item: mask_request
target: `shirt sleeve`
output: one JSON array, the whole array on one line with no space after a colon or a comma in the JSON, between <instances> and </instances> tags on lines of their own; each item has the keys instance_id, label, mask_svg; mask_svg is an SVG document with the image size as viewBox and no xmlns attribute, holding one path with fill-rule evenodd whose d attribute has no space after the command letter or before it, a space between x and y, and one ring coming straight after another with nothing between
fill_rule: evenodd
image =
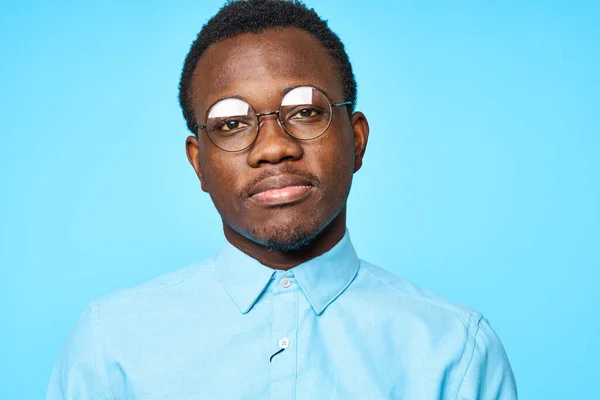
<instances>
[{"instance_id":1,"label":"shirt sleeve","mask_svg":"<svg viewBox=\"0 0 600 400\"><path fill-rule=\"evenodd\" d=\"M97 400L107 398L104 392L98 363L96 338L94 334L94 328L95 314L94 309L91 305L84 312L77 321L54 366L46 395L46 400Z\"/></svg>"},{"instance_id":2,"label":"shirt sleeve","mask_svg":"<svg viewBox=\"0 0 600 400\"><path fill-rule=\"evenodd\" d=\"M507 355L501 342L485 318L481 318L476 332L472 357L458 392L457 400L517 400L517 391L514 376Z\"/></svg>"}]
</instances>

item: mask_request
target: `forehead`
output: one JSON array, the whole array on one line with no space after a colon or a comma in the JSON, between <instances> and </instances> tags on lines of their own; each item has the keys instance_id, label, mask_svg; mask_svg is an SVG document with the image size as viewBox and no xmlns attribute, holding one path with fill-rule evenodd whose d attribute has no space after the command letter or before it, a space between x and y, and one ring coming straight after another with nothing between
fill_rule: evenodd
<instances>
[{"instance_id":1,"label":"forehead","mask_svg":"<svg viewBox=\"0 0 600 400\"><path fill-rule=\"evenodd\" d=\"M332 101L342 101L343 92L341 79L332 57L316 38L307 32L296 28L269 29L259 34L244 34L212 44L200 58L193 75L191 89L192 104L197 115L203 113L213 102L226 97L240 97L257 107L273 107L273 102L278 103L284 91L292 87L302 85L313 85L325 91Z\"/></svg>"}]
</instances>

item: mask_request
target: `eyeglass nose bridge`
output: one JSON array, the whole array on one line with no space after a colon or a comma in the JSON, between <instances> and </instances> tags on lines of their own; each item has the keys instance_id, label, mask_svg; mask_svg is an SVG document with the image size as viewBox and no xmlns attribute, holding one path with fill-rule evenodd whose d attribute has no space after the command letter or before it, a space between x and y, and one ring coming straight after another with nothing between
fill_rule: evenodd
<instances>
[{"instance_id":1,"label":"eyeglass nose bridge","mask_svg":"<svg viewBox=\"0 0 600 400\"><path fill-rule=\"evenodd\" d=\"M282 123L280 116L280 110L275 110L277 111L273 111L264 113L256 113L255 115L257 119L257 133L256 131L257 136L264 122L260 120L260 117L265 116L273 115L277 115L277 122L278 124L285 133L289 135L288 131L285 128Z\"/></svg>"},{"instance_id":2,"label":"eyeglass nose bridge","mask_svg":"<svg viewBox=\"0 0 600 400\"><path fill-rule=\"evenodd\" d=\"M272 115L276 114L278 117L279 119L279 110L275 110L277 111L273 111L264 113L257 113L255 114L258 120L261 116L265 116Z\"/></svg>"}]
</instances>

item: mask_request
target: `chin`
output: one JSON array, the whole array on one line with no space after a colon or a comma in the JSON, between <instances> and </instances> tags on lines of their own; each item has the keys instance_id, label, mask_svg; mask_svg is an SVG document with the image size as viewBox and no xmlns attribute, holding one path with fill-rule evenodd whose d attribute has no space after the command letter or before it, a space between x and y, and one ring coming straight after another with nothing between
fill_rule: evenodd
<instances>
[{"instance_id":1,"label":"chin","mask_svg":"<svg viewBox=\"0 0 600 400\"><path fill-rule=\"evenodd\" d=\"M254 241L272 250L288 252L297 251L307 247L322 230L318 225L303 225L282 224L273 226L263 226L253 230L251 236Z\"/></svg>"},{"instance_id":2,"label":"chin","mask_svg":"<svg viewBox=\"0 0 600 400\"><path fill-rule=\"evenodd\" d=\"M309 246L334 220L344 208L345 202L335 210L314 209L291 212L280 212L259 218L244 219L245 224L236 225L227 220L227 225L245 238L269 249L274 251L289 252L301 251Z\"/></svg>"},{"instance_id":3,"label":"chin","mask_svg":"<svg viewBox=\"0 0 600 400\"><path fill-rule=\"evenodd\" d=\"M292 252L301 250L309 246L314 239L320 234L327 224L319 224L318 221L304 219L300 221L296 218L283 221L268 221L271 223L258 223L252 226L247 226L241 229L228 222L228 225L234 230L244 237L273 251Z\"/></svg>"},{"instance_id":4,"label":"chin","mask_svg":"<svg viewBox=\"0 0 600 400\"><path fill-rule=\"evenodd\" d=\"M308 247L314 238L315 237L305 236L297 240L291 241L283 241L278 238L277 241L273 240L264 241L262 244L269 249L273 251L286 252L295 252L300 251Z\"/></svg>"}]
</instances>

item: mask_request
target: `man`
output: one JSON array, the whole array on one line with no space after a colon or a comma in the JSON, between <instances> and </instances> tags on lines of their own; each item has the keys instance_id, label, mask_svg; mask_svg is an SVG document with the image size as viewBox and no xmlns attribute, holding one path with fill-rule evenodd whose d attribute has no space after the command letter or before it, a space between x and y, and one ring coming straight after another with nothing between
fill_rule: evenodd
<instances>
[{"instance_id":1,"label":"man","mask_svg":"<svg viewBox=\"0 0 600 400\"><path fill-rule=\"evenodd\" d=\"M229 3L204 26L186 58L180 84L180 101L191 136L186 140L187 157L222 218L227 244L215 257L167 275L136 288L118 292L90 304L75 327L54 369L47 395L49 399L513 399L517 398L513 376L503 347L486 320L478 312L456 305L358 258L346 230L346 202L354 173L361 168L370 130L365 115L354 111L357 86L342 42L315 13L299 3L276 0L251 0Z\"/></svg>"}]
</instances>

